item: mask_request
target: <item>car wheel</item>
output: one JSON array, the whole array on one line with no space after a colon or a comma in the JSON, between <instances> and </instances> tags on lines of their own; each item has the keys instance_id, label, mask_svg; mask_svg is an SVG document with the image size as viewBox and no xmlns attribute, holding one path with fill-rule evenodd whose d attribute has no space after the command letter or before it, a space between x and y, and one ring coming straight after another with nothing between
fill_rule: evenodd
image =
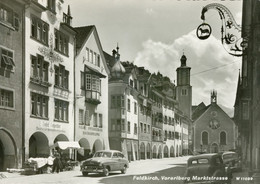
<instances>
[{"instance_id":1,"label":"car wheel","mask_svg":"<svg viewBox=\"0 0 260 184\"><path fill-rule=\"evenodd\" d=\"M127 167L125 165L121 171L122 174L125 174L127 169Z\"/></svg>"},{"instance_id":2,"label":"car wheel","mask_svg":"<svg viewBox=\"0 0 260 184\"><path fill-rule=\"evenodd\" d=\"M88 172L82 172L83 176L88 176Z\"/></svg>"},{"instance_id":3,"label":"car wheel","mask_svg":"<svg viewBox=\"0 0 260 184\"><path fill-rule=\"evenodd\" d=\"M108 176L109 175L109 171L108 168L104 168L103 173L104 176Z\"/></svg>"}]
</instances>

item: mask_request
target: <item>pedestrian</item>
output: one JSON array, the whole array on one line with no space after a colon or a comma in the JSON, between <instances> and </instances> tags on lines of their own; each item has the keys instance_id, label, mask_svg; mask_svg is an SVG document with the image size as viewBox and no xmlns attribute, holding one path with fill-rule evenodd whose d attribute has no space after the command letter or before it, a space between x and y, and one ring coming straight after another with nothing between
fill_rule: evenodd
<instances>
[{"instance_id":1,"label":"pedestrian","mask_svg":"<svg viewBox=\"0 0 260 184\"><path fill-rule=\"evenodd\" d=\"M59 173L61 169L61 164L60 155L56 149L54 152L54 158L52 172L53 174L56 170L57 173Z\"/></svg>"}]
</instances>

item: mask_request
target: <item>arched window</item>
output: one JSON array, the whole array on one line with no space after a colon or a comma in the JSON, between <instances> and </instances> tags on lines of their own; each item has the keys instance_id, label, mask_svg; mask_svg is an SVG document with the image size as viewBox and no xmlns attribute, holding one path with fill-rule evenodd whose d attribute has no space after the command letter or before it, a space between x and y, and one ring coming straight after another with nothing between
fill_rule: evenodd
<instances>
[{"instance_id":1,"label":"arched window","mask_svg":"<svg viewBox=\"0 0 260 184\"><path fill-rule=\"evenodd\" d=\"M204 131L202 134L202 144L204 145L208 145L208 132Z\"/></svg>"},{"instance_id":2,"label":"arched window","mask_svg":"<svg viewBox=\"0 0 260 184\"><path fill-rule=\"evenodd\" d=\"M226 134L223 130L220 134L220 144L222 145L226 145Z\"/></svg>"}]
</instances>

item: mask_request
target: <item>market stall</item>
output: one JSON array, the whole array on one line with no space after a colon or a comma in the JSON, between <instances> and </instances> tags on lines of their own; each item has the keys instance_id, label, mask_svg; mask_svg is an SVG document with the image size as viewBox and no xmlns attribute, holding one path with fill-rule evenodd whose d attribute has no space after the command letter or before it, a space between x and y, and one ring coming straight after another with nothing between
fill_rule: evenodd
<instances>
[{"instance_id":1,"label":"market stall","mask_svg":"<svg viewBox=\"0 0 260 184\"><path fill-rule=\"evenodd\" d=\"M52 151L53 150L58 150L61 156L61 159L63 170L73 170L76 165L78 164L76 156L77 155L76 152L80 149L82 149L79 144L78 142L72 141L59 141L50 147Z\"/></svg>"}]
</instances>

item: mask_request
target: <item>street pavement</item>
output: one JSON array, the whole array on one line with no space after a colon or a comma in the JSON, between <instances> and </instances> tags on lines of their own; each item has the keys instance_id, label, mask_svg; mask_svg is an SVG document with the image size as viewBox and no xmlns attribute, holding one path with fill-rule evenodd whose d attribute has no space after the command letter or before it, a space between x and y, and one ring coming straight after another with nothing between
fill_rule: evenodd
<instances>
[{"instance_id":1,"label":"street pavement","mask_svg":"<svg viewBox=\"0 0 260 184\"><path fill-rule=\"evenodd\" d=\"M79 166L71 171L66 171L62 172L53 174L42 174L26 176L22 175L18 173L12 173L4 172L0 173L0 179L1 175L7 177L0 180L0 184L123 184L161 184L159 183L168 184L183 184L183 176L186 169L186 163L189 156L184 156L186 157L168 158L161 159L143 160L131 162L128 169L126 174L121 174L120 172L116 172L110 173L109 177L104 177L97 174L90 174L86 177L82 176ZM239 173L235 173L231 184L253 184L248 181L239 179L237 177L247 178L247 172L241 172ZM175 177L174 181L172 179Z\"/></svg>"}]
</instances>

